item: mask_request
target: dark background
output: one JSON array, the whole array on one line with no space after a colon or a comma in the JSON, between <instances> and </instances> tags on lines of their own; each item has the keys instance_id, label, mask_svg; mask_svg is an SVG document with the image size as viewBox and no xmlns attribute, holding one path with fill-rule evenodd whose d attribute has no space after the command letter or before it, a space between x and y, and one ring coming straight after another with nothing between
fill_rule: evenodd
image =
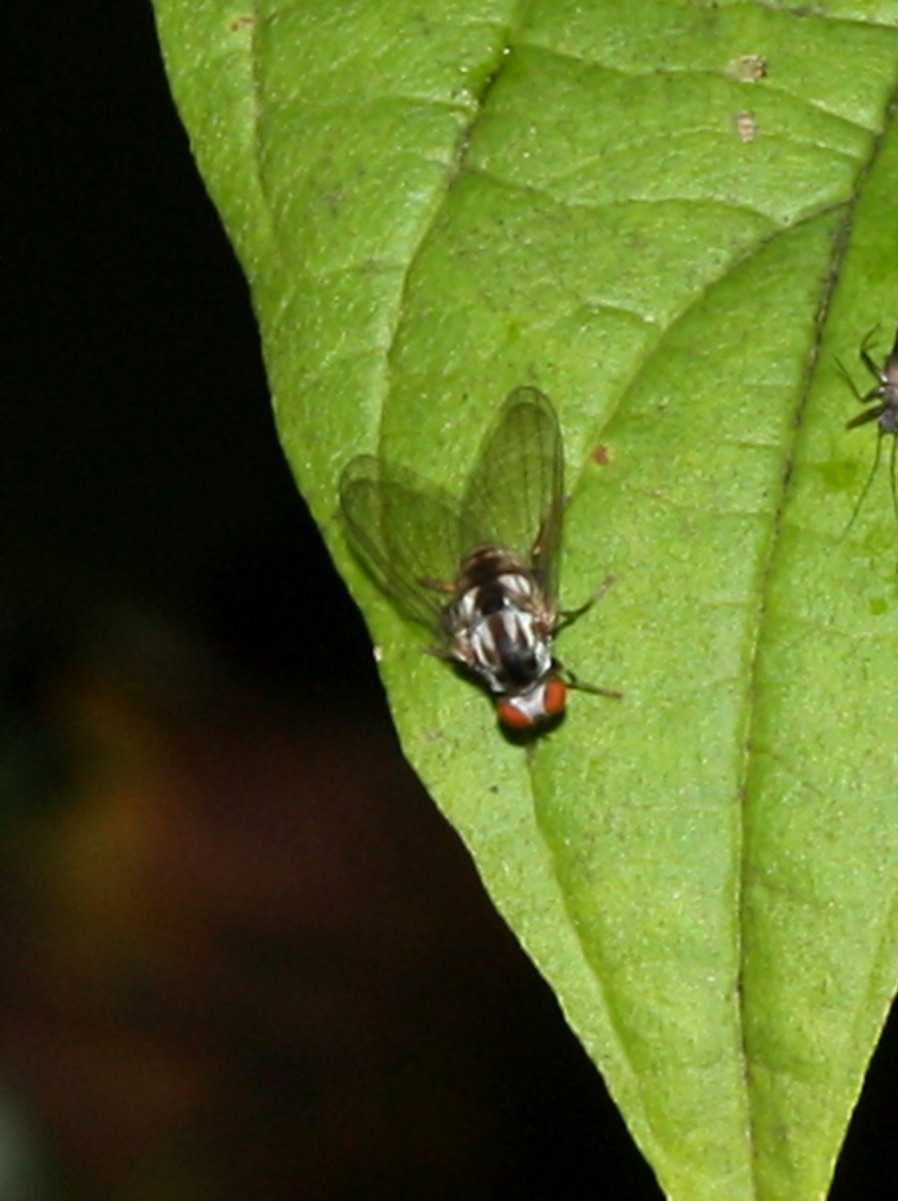
<instances>
[{"instance_id":1,"label":"dark background","mask_svg":"<svg viewBox=\"0 0 898 1201\"><path fill-rule=\"evenodd\" d=\"M33 1154L53 1172L33 1195L130 1201L314 1198L656 1199L660 1194L551 997L483 897L469 861L399 758L361 622L333 573L277 447L247 288L197 174L164 81L149 5L89 3L18 7L4 22L15 57L3 116L16 176L5 197L9 335L3 354L0 538L2 888L0 892L0 1072ZM895 1034L879 1048L844 1154L832 1198L892 1198L898 1171L894 1122Z\"/></svg>"}]
</instances>

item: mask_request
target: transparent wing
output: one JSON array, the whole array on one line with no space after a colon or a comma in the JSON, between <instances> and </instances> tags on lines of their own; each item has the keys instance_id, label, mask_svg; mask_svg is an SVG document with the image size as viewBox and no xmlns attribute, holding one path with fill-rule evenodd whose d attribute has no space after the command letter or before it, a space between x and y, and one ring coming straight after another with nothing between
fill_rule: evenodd
<instances>
[{"instance_id":1,"label":"transparent wing","mask_svg":"<svg viewBox=\"0 0 898 1201\"><path fill-rule=\"evenodd\" d=\"M345 468L340 481L340 508L353 545L374 578L404 613L441 633L441 610L450 602L461 556L461 523L457 505L450 496L419 476L369 455L354 458Z\"/></svg>"},{"instance_id":2,"label":"transparent wing","mask_svg":"<svg viewBox=\"0 0 898 1201\"><path fill-rule=\"evenodd\" d=\"M550 601L557 596L557 572L564 505L563 450L559 421L547 396L530 386L514 389L503 403L495 422L486 435L466 487L461 511L466 528L481 529L494 541L516 552L539 573Z\"/></svg>"}]
</instances>

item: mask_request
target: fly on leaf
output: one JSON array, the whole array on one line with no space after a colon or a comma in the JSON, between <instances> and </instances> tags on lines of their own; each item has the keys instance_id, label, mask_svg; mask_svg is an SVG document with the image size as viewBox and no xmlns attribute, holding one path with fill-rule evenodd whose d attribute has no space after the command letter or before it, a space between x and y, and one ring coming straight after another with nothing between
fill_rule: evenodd
<instances>
[{"instance_id":1,"label":"fly on leaf","mask_svg":"<svg viewBox=\"0 0 898 1201\"><path fill-rule=\"evenodd\" d=\"M558 564L565 502L563 447L558 419L548 398L533 387L518 387L508 396L481 445L460 499L410 472L372 456L360 456L347 464L340 481L340 507L355 551L400 610L428 627L437 639L433 654L458 664L491 693L502 723L515 730L530 731L564 712L569 687L619 699L621 693L582 682L560 663L552 651L555 635L591 607L611 579L580 609L566 612L557 607Z\"/></svg>"},{"instance_id":2,"label":"fly on leaf","mask_svg":"<svg viewBox=\"0 0 898 1201\"><path fill-rule=\"evenodd\" d=\"M880 462L883 438L890 434L893 439L889 459L889 472L893 510L898 520L898 465L895 460L898 455L898 333L891 351L879 368L868 351L877 332L875 328L865 338L859 350L860 359L876 382L867 392L862 394L845 368L838 364L858 400L869 407L848 422L845 428L852 429L872 423L877 424L877 442L872 466L845 531L851 528L870 489Z\"/></svg>"}]
</instances>

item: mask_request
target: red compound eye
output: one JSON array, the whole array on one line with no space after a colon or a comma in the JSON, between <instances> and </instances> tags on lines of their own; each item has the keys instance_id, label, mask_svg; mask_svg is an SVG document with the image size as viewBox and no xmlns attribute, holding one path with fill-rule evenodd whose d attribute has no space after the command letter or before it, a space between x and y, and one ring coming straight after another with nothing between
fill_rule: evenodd
<instances>
[{"instance_id":1,"label":"red compound eye","mask_svg":"<svg viewBox=\"0 0 898 1201\"><path fill-rule=\"evenodd\" d=\"M542 687L531 694L526 694L504 700L497 704L497 710L501 721L508 727L518 730L528 730L533 728L540 720L557 716L564 712L566 704L567 686L560 679L554 678L547 681Z\"/></svg>"},{"instance_id":2,"label":"red compound eye","mask_svg":"<svg viewBox=\"0 0 898 1201\"><path fill-rule=\"evenodd\" d=\"M501 722L512 729L521 730L531 729L534 724L534 719L530 714L520 708L512 701L502 701L497 706L497 711Z\"/></svg>"},{"instance_id":3,"label":"red compound eye","mask_svg":"<svg viewBox=\"0 0 898 1201\"><path fill-rule=\"evenodd\" d=\"M556 716L564 711L566 704L567 687L560 679L551 679L545 684L544 695L544 706L546 714L550 716Z\"/></svg>"}]
</instances>

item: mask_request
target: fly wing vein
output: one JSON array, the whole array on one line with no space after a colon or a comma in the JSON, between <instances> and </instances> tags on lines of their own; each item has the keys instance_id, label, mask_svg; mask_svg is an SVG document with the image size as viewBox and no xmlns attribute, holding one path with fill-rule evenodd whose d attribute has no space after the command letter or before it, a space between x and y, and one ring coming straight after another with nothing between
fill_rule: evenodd
<instances>
[{"instance_id":1,"label":"fly wing vein","mask_svg":"<svg viewBox=\"0 0 898 1201\"><path fill-rule=\"evenodd\" d=\"M462 511L467 526L484 529L492 540L516 552L540 574L550 600L556 595L558 556L564 503L563 486L563 449L558 419L549 399L535 387L517 387L506 399L491 430L486 435L468 482Z\"/></svg>"},{"instance_id":2,"label":"fly wing vein","mask_svg":"<svg viewBox=\"0 0 898 1201\"><path fill-rule=\"evenodd\" d=\"M459 564L459 515L450 497L418 476L372 456L361 456L348 463L340 483L341 510L355 548L377 582L406 614L441 633L440 613L450 599Z\"/></svg>"}]
</instances>

